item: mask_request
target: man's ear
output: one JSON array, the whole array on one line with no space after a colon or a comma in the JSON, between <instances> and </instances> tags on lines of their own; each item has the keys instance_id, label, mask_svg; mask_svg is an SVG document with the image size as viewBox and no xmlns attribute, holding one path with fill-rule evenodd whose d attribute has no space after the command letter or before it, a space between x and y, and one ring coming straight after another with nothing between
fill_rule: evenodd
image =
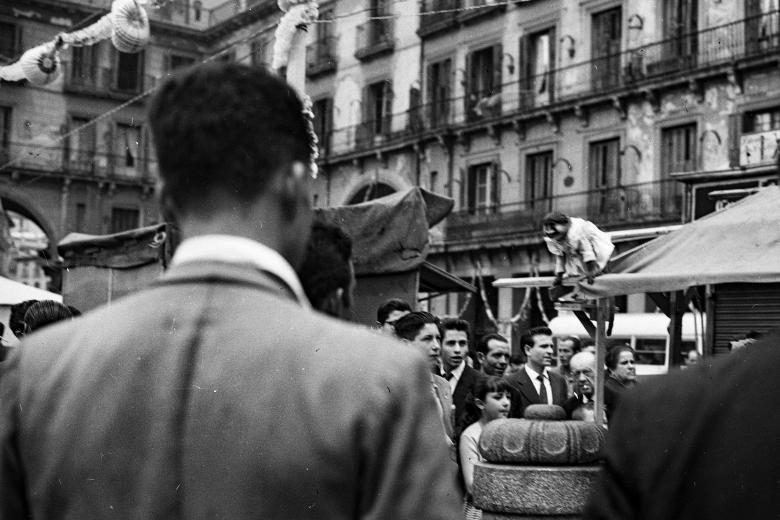
<instances>
[{"instance_id":1,"label":"man's ear","mask_svg":"<svg viewBox=\"0 0 780 520\"><path fill-rule=\"evenodd\" d=\"M297 216L301 199L308 203L308 194L306 188L306 166L299 161L294 161L289 166L287 171L281 173L278 182L278 193L283 217L289 221L294 220Z\"/></svg>"},{"instance_id":2,"label":"man's ear","mask_svg":"<svg viewBox=\"0 0 780 520\"><path fill-rule=\"evenodd\" d=\"M329 293L322 303L323 308L321 310L328 315L341 318L343 310L342 300L343 296L343 288L337 288Z\"/></svg>"}]
</instances>

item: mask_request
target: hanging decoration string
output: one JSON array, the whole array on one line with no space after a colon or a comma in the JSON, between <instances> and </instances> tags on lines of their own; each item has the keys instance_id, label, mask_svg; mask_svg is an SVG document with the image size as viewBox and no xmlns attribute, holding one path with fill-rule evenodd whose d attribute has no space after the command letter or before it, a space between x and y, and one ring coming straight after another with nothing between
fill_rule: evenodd
<instances>
[{"instance_id":1,"label":"hanging decoration string","mask_svg":"<svg viewBox=\"0 0 780 520\"><path fill-rule=\"evenodd\" d=\"M489 302L487 298L482 275L482 267L481 263L478 259L476 263L477 269L478 285L479 289L480 297L485 307L486 314L489 321L498 329L499 327L498 321L496 319Z\"/></svg>"},{"instance_id":2,"label":"hanging decoration string","mask_svg":"<svg viewBox=\"0 0 780 520\"><path fill-rule=\"evenodd\" d=\"M471 302L474 295L474 292L469 292L466 299L464 303L457 314L458 318L462 318ZM471 278L470 283L473 287L475 285L476 275L476 267L473 267L472 274Z\"/></svg>"}]
</instances>

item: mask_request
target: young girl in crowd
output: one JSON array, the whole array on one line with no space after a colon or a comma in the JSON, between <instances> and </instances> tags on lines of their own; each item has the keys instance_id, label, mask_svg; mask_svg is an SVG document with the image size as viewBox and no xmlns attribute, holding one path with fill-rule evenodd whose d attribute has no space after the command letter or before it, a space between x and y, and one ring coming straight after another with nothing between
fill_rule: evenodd
<instances>
[{"instance_id":1,"label":"young girl in crowd","mask_svg":"<svg viewBox=\"0 0 780 520\"><path fill-rule=\"evenodd\" d=\"M466 404L467 419L463 424L471 424L464 429L459 438L459 453L462 475L466 490L466 499L464 508L467 520L481 519L481 511L474 506L472 500L472 489L475 463L483 460L478 447L478 443L484 426L489 422L495 419L508 417L510 406L509 384L504 378L496 376L482 378L476 383L473 394Z\"/></svg>"}]
</instances>

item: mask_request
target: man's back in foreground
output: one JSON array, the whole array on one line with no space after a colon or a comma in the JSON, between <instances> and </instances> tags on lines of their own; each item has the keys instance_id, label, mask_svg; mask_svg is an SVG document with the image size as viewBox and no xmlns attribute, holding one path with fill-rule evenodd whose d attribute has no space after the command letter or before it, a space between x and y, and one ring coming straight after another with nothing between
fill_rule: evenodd
<instances>
[{"instance_id":1,"label":"man's back in foreground","mask_svg":"<svg viewBox=\"0 0 780 520\"><path fill-rule=\"evenodd\" d=\"M236 64L212 64L178 74L166 82L149 105L149 122L155 137L164 211L178 224L182 239L163 282L65 325L45 329L23 342L0 378L0 519L182 518L191 519L291 518L451 518L460 514L453 480L446 468L448 457L422 359L399 344L311 312L293 268L302 258L311 224L309 179L312 141L303 118L303 104L291 88L265 70Z\"/></svg>"},{"instance_id":2,"label":"man's back in foreground","mask_svg":"<svg viewBox=\"0 0 780 520\"><path fill-rule=\"evenodd\" d=\"M745 353L717 360L711 368L697 367L650 382L627 394L610 425L603 475L593 492L585 519L726 519L779 518L777 499L780 493L780 424L771 397L775 394L777 373L780 368L780 352L777 334Z\"/></svg>"}]
</instances>

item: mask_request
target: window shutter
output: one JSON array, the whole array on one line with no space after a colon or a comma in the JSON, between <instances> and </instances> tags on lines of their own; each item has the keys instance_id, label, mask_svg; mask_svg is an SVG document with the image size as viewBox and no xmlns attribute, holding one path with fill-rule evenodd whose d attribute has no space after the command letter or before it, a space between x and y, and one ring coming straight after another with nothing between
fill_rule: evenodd
<instances>
[{"instance_id":1,"label":"window shutter","mask_svg":"<svg viewBox=\"0 0 780 520\"><path fill-rule=\"evenodd\" d=\"M470 213L474 213L476 209L477 173L474 167L469 167L466 173L462 170L460 171L466 174L466 178L462 180L466 183L466 205Z\"/></svg>"},{"instance_id":2,"label":"window shutter","mask_svg":"<svg viewBox=\"0 0 780 520\"><path fill-rule=\"evenodd\" d=\"M519 96L520 106L527 106L532 98L530 95L531 87L529 80L531 75L529 71L530 67L530 57L529 48L530 48L528 36L525 35L519 38L518 60Z\"/></svg>"},{"instance_id":3,"label":"window shutter","mask_svg":"<svg viewBox=\"0 0 780 520\"><path fill-rule=\"evenodd\" d=\"M741 114L730 114L728 117L728 139L729 147L728 151L729 161L729 167L734 168L739 167L740 157L741 128L743 119Z\"/></svg>"},{"instance_id":4,"label":"window shutter","mask_svg":"<svg viewBox=\"0 0 780 520\"><path fill-rule=\"evenodd\" d=\"M388 80L383 83L383 102L382 113L383 111L382 131L384 135L388 135L391 133L393 112L393 94L392 83Z\"/></svg>"},{"instance_id":5,"label":"window shutter","mask_svg":"<svg viewBox=\"0 0 780 520\"><path fill-rule=\"evenodd\" d=\"M471 87L470 80L472 75L473 63L473 57L471 53L466 56L464 77L460 80L463 82L464 100L464 110L467 115L470 111L471 103L470 104Z\"/></svg>"},{"instance_id":6,"label":"window shutter","mask_svg":"<svg viewBox=\"0 0 780 520\"><path fill-rule=\"evenodd\" d=\"M496 161L492 163L492 169L491 176L492 174L491 185L491 202L490 206L495 207L500 206L500 184L502 180L500 173L501 167L500 162Z\"/></svg>"},{"instance_id":7,"label":"window shutter","mask_svg":"<svg viewBox=\"0 0 780 520\"><path fill-rule=\"evenodd\" d=\"M556 58L556 46L558 44L555 27L549 29L549 65L547 73L547 82L550 102L554 101L555 93L555 71L557 67Z\"/></svg>"},{"instance_id":8,"label":"window shutter","mask_svg":"<svg viewBox=\"0 0 780 520\"><path fill-rule=\"evenodd\" d=\"M409 119L408 123L410 128L413 132L419 132L422 128L422 123L420 111L421 103L421 92L419 88L414 87L410 87L409 94Z\"/></svg>"},{"instance_id":9,"label":"window shutter","mask_svg":"<svg viewBox=\"0 0 780 520\"><path fill-rule=\"evenodd\" d=\"M441 119L448 122L449 106L450 100L452 96L452 89L451 85L452 81L452 60L448 58L443 63L443 67L440 73L440 81L439 81L441 92L441 100L439 101L441 108Z\"/></svg>"},{"instance_id":10,"label":"window shutter","mask_svg":"<svg viewBox=\"0 0 780 520\"><path fill-rule=\"evenodd\" d=\"M492 93L493 95L502 91L502 84L503 54L503 44L498 44L493 47L493 62Z\"/></svg>"}]
</instances>

